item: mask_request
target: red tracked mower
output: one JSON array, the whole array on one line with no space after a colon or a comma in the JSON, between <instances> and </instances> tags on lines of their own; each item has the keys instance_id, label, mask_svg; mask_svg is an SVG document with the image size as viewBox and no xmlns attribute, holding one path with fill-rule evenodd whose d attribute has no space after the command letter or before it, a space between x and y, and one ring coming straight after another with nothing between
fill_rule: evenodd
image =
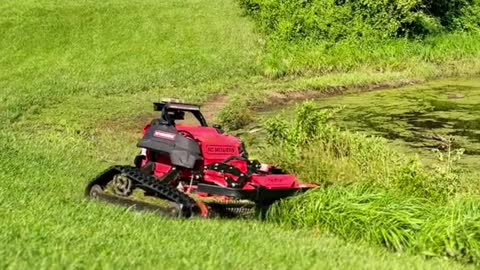
<instances>
[{"instance_id":1,"label":"red tracked mower","mask_svg":"<svg viewBox=\"0 0 480 270\"><path fill-rule=\"evenodd\" d=\"M137 145L142 151L134 160L135 166L112 166L90 182L86 189L86 194L88 198L101 200L139 210L149 210L176 217L191 217L195 216L212 217L237 217L257 208L262 213L275 201L304 192L317 186L298 183L296 177L272 166L249 160L244 146L238 138L225 134L219 126L209 127L198 106L176 102L154 102L154 110L160 112L160 116L144 127L143 137ZM194 120L195 124L182 124L187 117Z\"/></svg>"}]
</instances>

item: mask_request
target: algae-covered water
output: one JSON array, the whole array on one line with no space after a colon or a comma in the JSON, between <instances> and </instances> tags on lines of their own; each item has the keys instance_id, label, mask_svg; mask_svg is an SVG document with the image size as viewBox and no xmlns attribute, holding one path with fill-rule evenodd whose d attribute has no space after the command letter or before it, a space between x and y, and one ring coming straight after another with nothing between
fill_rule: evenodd
<instances>
[{"instance_id":1,"label":"algae-covered water","mask_svg":"<svg viewBox=\"0 0 480 270\"><path fill-rule=\"evenodd\" d=\"M472 79L459 79L429 83L421 86L365 92L352 93L344 96L340 96L323 99L318 101L319 107L326 108L343 106L342 110L336 115L335 120L339 126L354 131L364 132L386 138L393 144L401 147L404 151L412 153L419 153L421 157L430 160L435 157L433 149L445 151L448 144L445 139L452 138L451 149L464 149L465 151L460 162L464 165L472 169L480 163L480 78Z\"/></svg>"}]
</instances>

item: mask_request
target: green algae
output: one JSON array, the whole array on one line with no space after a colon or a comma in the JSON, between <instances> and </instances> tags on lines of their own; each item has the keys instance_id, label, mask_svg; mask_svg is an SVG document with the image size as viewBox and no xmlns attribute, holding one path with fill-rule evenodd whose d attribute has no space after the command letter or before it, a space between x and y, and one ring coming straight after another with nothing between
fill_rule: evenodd
<instances>
[{"instance_id":1,"label":"green algae","mask_svg":"<svg viewBox=\"0 0 480 270\"><path fill-rule=\"evenodd\" d=\"M350 130L383 137L389 140L393 147L398 147L405 152L418 154L427 161L432 161L435 157L433 149L444 151L446 147L446 139L452 139L451 150L464 149L464 154L461 163L466 168L474 169L475 165L480 163L480 78L471 78L434 82L419 86L413 86L395 89L390 89L368 92L357 92L342 96L331 97L318 100L319 108L333 108L342 107L341 111L335 116L334 120L338 126Z\"/></svg>"}]
</instances>

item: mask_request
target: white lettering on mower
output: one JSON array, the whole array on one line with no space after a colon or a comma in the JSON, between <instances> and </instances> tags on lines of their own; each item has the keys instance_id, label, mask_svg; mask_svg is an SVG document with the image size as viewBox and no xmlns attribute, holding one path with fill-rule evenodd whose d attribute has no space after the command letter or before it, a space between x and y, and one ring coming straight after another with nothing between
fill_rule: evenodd
<instances>
[{"instance_id":1,"label":"white lettering on mower","mask_svg":"<svg viewBox=\"0 0 480 270\"><path fill-rule=\"evenodd\" d=\"M153 136L157 138L161 138L170 140L174 140L176 135L174 134L161 131L158 130L154 132Z\"/></svg>"}]
</instances>

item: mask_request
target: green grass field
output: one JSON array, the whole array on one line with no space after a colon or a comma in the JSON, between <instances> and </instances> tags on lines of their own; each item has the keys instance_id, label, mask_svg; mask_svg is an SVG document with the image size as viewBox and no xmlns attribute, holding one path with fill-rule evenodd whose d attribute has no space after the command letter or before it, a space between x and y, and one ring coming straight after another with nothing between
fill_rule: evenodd
<instances>
[{"instance_id":1,"label":"green grass field","mask_svg":"<svg viewBox=\"0 0 480 270\"><path fill-rule=\"evenodd\" d=\"M105 1L7 0L0 3L0 240L0 269L107 269L130 268L196 269L234 268L239 269L406 269L458 269L471 267L442 259L425 260L418 256L389 253L361 242L349 243L313 230L294 230L254 221L182 221L166 220L150 214L132 213L123 209L83 200L83 189L89 180L111 164L131 163L141 126L151 115L151 103L162 97L178 97L190 101L203 103L216 94L238 94L238 90L266 92L277 88L286 89L293 85L308 89L312 80L324 87L337 83L344 75L333 74L331 79L304 79L278 87L280 83L259 79L262 40L233 1L213 0L164 1L110 0ZM354 74L348 82L378 82L378 77ZM382 79L389 81L398 77L394 75Z\"/></svg>"}]
</instances>

